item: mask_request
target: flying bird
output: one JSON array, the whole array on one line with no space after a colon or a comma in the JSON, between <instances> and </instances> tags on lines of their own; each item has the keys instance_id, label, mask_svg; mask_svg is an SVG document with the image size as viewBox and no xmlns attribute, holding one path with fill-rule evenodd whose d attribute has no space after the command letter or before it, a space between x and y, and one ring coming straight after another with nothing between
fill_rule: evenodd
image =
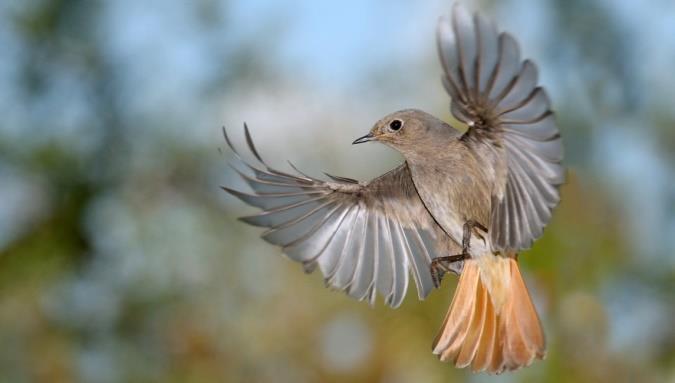
<instances>
[{"instance_id":1,"label":"flying bird","mask_svg":"<svg viewBox=\"0 0 675 383\"><path fill-rule=\"evenodd\" d=\"M442 83L451 99L450 110L454 117L469 127L464 132L417 108L398 111L379 120L367 134L352 143L379 142L399 151L405 162L367 183L327 174L325 180L306 175L293 167L296 173L282 172L267 164L259 154L245 125L245 137L250 150L259 163L256 167L239 158L238 174L252 187L252 194L222 187L246 203L263 211L240 219L248 224L267 228L261 238L280 247L289 258L302 264L308 273L318 268L331 288L345 291L351 297L373 303L380 294L386 304L396 308L402 303L412 275L420 300L426 298L448 272L460 277L449 311L432 346L433 353L458 367L493 373L515 370L545 357L545 340L540 321L519 270L517 255L541 236L559 199L559 186L564 182L563 147L546 92L539 84L535 63L521 59L517 42L510 34L498 31L494 23L455 4L449 16L440 18L437 30L438 51L443 70ZM223 128L228 146L237 152Z\"/></svg>"}]
</instances>

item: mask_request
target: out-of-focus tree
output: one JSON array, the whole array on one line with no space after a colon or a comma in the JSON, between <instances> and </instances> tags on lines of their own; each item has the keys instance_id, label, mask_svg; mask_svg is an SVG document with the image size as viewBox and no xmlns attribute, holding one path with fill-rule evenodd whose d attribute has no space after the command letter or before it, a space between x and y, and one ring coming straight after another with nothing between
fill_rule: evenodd
<instances>
[{"instance_id":1,"label":"out-of-focus tree","mask_svg":"<svg viewBox=\"0 0 675 383\"><path fill-rule=\"evenodd\" d=\"M238 225L233 218L246 210L217 189L221 182L231 182L219 126L249 120L263 150L276 160L288 155L312 170L337 170L347 176L374 175L397 161L395 155L374 147L366 153L348 148L348 139L394 107L418 106L449 119L446 99L439 82L432 32L439 8L448 11L449 4L429 2L422 5L344 3L336 13L333 5L294 1L273 5L251 2L250 9L230 1L200 0L191 2L36 0L0 4L0 238L0 367L0 382L222 381L489 381L435 360L428 347L445 313L455 281L450 278L424 302L418 302L413 291L398 311L377 304L374 309L323 288L319 275L308 276L257 239L257 230ZM550 87L566 146L570 172L561 203L544 237L521 257L548 335L549 358L503 380L542 382L664 381L675 377L674 277L675 192L673 112L666 101L675 87L662 57L675 56L672 37L663 33L663 56L645 50L645 36L659 35L660 29L638 33L657 8L634 10L626 2L532 1L483 2L484 8L523 41L524 52L536 57L545 86ZM289 57L288 34L298 33L332 69L352 65L354 81L336 78L325 84L308 75L317 59ZM365 45L358 58L336 50L332 42L349 39L383 42ZM426 24L423 48L413 39L397 41L400 30L413 35ZM369 23L357 10L385 16L385 23ZM673 11L664 1L651 5ZM316 29L298 29L302 22Z\"/></svg>"}]
</instances>

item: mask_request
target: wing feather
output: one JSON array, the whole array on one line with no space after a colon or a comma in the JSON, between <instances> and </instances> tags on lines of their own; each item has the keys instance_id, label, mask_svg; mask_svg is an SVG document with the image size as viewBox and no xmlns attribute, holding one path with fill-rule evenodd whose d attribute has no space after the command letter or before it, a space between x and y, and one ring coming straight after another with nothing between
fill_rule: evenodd
<instances>
[{"instance_id":1,"label":"wing feather","mask_svg":"<svg viewBox=\"0 0 675 383\"><path fill-rule=\"evenodd\" d=\"M559 203L559 187L564 181L562 141L555 121L547 93L538 83L538 70L531 60L522 60L518 43L510 34L498 31L494 25L478 14L471 18L465 9L456 4L453 8L451 17L441 18L437 31L438 50L444 71L443 84L452 100L450 110L457 119L468 124L470 128L463 137L466 143L474 148L495 172L495 180L489 229L493 251L521 250L527 248L539 237L550 220L552 209Z\"/></svg>"},{"instance_id":2,"label":"wing feather","mask_svg":"<svg viewBox=\"0 0 675 383\"><path fill-rule=\"evenodd\" d=\"M396 308L402 303L412 274L420 299L425 298L434 287L429 269L432 259L449 252L460 253L462 249L440 229L422 203L413 185L409 169L405 163L368 183L360 183L350 178L328 175L330 180L324 181L302 173L291 165L298 175L276 170L264 162L254 144L249 131L245 128L246 143L252 155L263 166L253 166L242 159L225 133L226 141L235 154L238 165L233 167L251 189L252 193L238 191L227 187L223 189L248 204L261 209L260 213L240 218L246 223L268 229L261 236L267 242L279 246L290 259L301 263L309 273L319 267L328 286L345 292L354 298L374 303L377 293L383 297L386 304ZM460 264L455 271L461 270Z\"/></svg>"}]
</instances>

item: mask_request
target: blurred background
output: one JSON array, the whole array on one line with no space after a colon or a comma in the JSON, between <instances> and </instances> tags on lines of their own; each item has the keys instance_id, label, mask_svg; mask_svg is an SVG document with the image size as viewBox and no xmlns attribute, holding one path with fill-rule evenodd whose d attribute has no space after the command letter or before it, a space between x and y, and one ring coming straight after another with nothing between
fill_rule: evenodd
<instances>
[{"instance_id":1,"label":"blurred background","mask_svg":"<svg viewBox=\"0 0 675 383\"><path fill-rule=\"evenodd\" d=\"M379 299L374 308L324 288L320 273L305 276L300 266L280 256L279 250L258 240L260 230L240 224L234 218L254 211L218 189L223 183L243 187L231 171L220 128L226 124L236 143L243 144L242 124L246 120L259 147L270 163L288 159L309 173L327 172L367 180L395 166L402 159L381 145L351 146L383 114L414 106L450 120L435 50L434 31L437 18L450 10L451 1L215 1L145 1L28 0L0 2L0 368L0 382L333 382L567 382L675 382L675 75L675 2L668 0L637 1L523 0L466 2L485 13L518 38L524 56L534 58L555 107L565 143L569 174L560 205L543 238L520 258L549 339L548 358L527 369L495 378L462 371L437 361L429 349L449 304L457 279L450 278L424 302L418 301L413 287L399 310L388 309Z\"/></svg>"}]
</instances>

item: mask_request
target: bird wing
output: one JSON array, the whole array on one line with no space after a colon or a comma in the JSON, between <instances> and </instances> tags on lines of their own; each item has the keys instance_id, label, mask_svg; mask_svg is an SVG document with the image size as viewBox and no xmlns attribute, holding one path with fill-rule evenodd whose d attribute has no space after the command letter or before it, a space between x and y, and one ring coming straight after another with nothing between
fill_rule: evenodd
<instances>
[{"instance_id":1,"label":"bird wing","mask_svg":"<svg viewBox=\"0 0 675 383\"><path fill-rule=\"evenodd\" d=\"M431 260L437 256L461 253L461 248L445 234L425 208L414 187L408 167L405 163L368 183L363 183L347 178L327 175L332 181L321 180L303 174L295 175L273 169L262 160L253 144L249 131L244 129L249 149L263 167L254 167L237 156L240 166L245 166L248 173L234 168L254 192L250 194L222 187L228 192L250 205L263 209L259 214L239 218L248 224L269 228L261 235L264 240L280 247L289 258L303 264L307 272L312 272L318 265L328 286L345 291L349 295L360 300L368 299L373 305L377 291L384 297L385 303L397 308L404 298L411 272L420 300L427 296L434 287L430 271ZM226 134L226 141L232 150L237 153ZM455 272L459 273L462 265L457 263Z\"/></svg>"},{"instance_id":2,"label":"bird wing","mask_svg":"<svg viewBox=\"0 0 675 383\"><path fill-rule=\"evenodd\" d=\"M505 180L494 187L489 230L493 249L500 251L519 250L527 248L540 236L551 217L551 211L559 203L559 186L564 182L563 151L560 135L545 90L538 85L537 68L531 60L521 61L518 44L509 33L498 33L495 25L478 14L472 15L456 3L450 17L441 18L437 31L438 52L444 69L443 84L451 98L451 113L459 120L466 123L469 128L462 138L492 161L492 168L497 180Z\"/></svg>"}]
</instances>

